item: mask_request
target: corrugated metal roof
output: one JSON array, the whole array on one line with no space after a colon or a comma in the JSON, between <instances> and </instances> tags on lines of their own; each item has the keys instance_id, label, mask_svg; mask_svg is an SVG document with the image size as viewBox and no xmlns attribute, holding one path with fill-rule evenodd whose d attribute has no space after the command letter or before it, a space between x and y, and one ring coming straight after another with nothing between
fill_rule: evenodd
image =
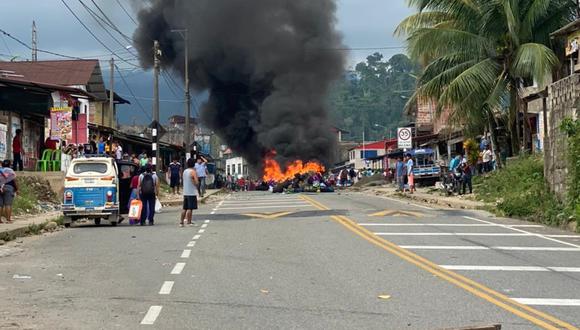
<instances>
[{"instance_id":1,"label":"corrugated metal roof","mask_svg":"<svg viewBox=\"0 0 580 330\"><path fill-rule=\"evenodd\" d=\"M0 70L13 72L15 75L10 77L11 79L56 85L67 86L83 85L84 86L89 85L92 75L99 64L98 60L58 60L54 61L20 62L0 62Z\"/></svg>"}]
</instances>

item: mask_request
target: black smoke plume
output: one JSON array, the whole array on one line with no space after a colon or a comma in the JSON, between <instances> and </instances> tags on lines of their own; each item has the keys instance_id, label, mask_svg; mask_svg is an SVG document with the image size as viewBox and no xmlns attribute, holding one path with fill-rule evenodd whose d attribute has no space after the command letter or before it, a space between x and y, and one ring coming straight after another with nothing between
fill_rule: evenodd
<instances>
[{"instance_id":1,"label":"black smoke plume","mask_svg":"<svg viewBox=\"0 0 580 330\"><path fill-rule=\"evenodd\" d=\"M336 30L336 0L149 0L139 12L140 25L134 36L143 66L153 66L153 40L159 40L163 52L162 66L177 72L184 73L184 44L182 36L170 30L187 28L189 35L189 66L192 88L197 91L209 90L209 100L203 107L201 115L202 123L219 134L232 149L257 168L261 166L265 156L275 149L277 161L283 163L294 160L318 160L328 164L332 161L336 139L331 130L327 112L326 97L331 83L342 75L344 64L344 54L336 49L343 48L341 35Z\"/></svg>"}]
</instances>

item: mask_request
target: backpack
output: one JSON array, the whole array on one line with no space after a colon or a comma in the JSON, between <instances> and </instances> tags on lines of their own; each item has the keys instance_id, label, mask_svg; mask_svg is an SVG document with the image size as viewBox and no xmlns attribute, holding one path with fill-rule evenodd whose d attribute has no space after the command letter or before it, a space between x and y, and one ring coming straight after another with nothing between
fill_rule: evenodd
<instances>
[{"instance_id":1,"label":"backpack","mask_svg":"<svg viewBox=\"0 0 580 330\"><path fill-rule=\"evenodd\" d=\"M144 195L155 195L155 183L152 174L144 174L144 176L141 183L141 193Z\"/></svg>"}]
</instances>

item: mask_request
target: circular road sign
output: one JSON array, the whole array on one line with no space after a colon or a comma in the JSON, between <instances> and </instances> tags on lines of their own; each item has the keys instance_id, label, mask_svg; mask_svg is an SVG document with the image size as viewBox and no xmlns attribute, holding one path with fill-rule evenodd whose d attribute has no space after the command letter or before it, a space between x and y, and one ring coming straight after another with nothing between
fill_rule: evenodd
<instances>
[{"instance_id":1,"label":"circular road sign","mask_svg":"<svg viewBox=\"0 0 580 330\"><path fill-rule=\"evenodd\" d=\"M399 130L399 139L402 141L406 141L411 140L412 136L412 133L410 128L403 128Z\"/></svg>"}]
</instances>

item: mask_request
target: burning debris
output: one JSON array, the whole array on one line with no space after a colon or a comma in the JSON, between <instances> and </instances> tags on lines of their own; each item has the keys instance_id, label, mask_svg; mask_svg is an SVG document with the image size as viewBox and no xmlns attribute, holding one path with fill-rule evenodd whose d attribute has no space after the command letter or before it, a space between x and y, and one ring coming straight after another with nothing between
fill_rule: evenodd
<instances>
[{"instance_id":1,"label":"burning debris","mask_svg":"<svg viewBox=\"0 0 580 330\"><path fill-rule=\"evenodd\" d=\"M344 66L344 53L332 49L342 48L341 36L336 29L336 0L192 0L188 1L166 0L146 0L139 14L140 25L135 36L143 67L152 67L152 40L159 40L163 53L163 67L180 72L184 70L184 43L182 37L170 30L187 28L189 33L189 67L193 88L197 91L209 91L209 101L204 105L201 115L202 122L221 136L234 151L242 156L259 171L272 162L266 159L270 150L277 150L275 160L281 164L297 165L297 160L317 160L328 165L332 162L335 138L331 132L327 114L326 96L332 82L340 77Z\"/></svg>"}]
</instances>

